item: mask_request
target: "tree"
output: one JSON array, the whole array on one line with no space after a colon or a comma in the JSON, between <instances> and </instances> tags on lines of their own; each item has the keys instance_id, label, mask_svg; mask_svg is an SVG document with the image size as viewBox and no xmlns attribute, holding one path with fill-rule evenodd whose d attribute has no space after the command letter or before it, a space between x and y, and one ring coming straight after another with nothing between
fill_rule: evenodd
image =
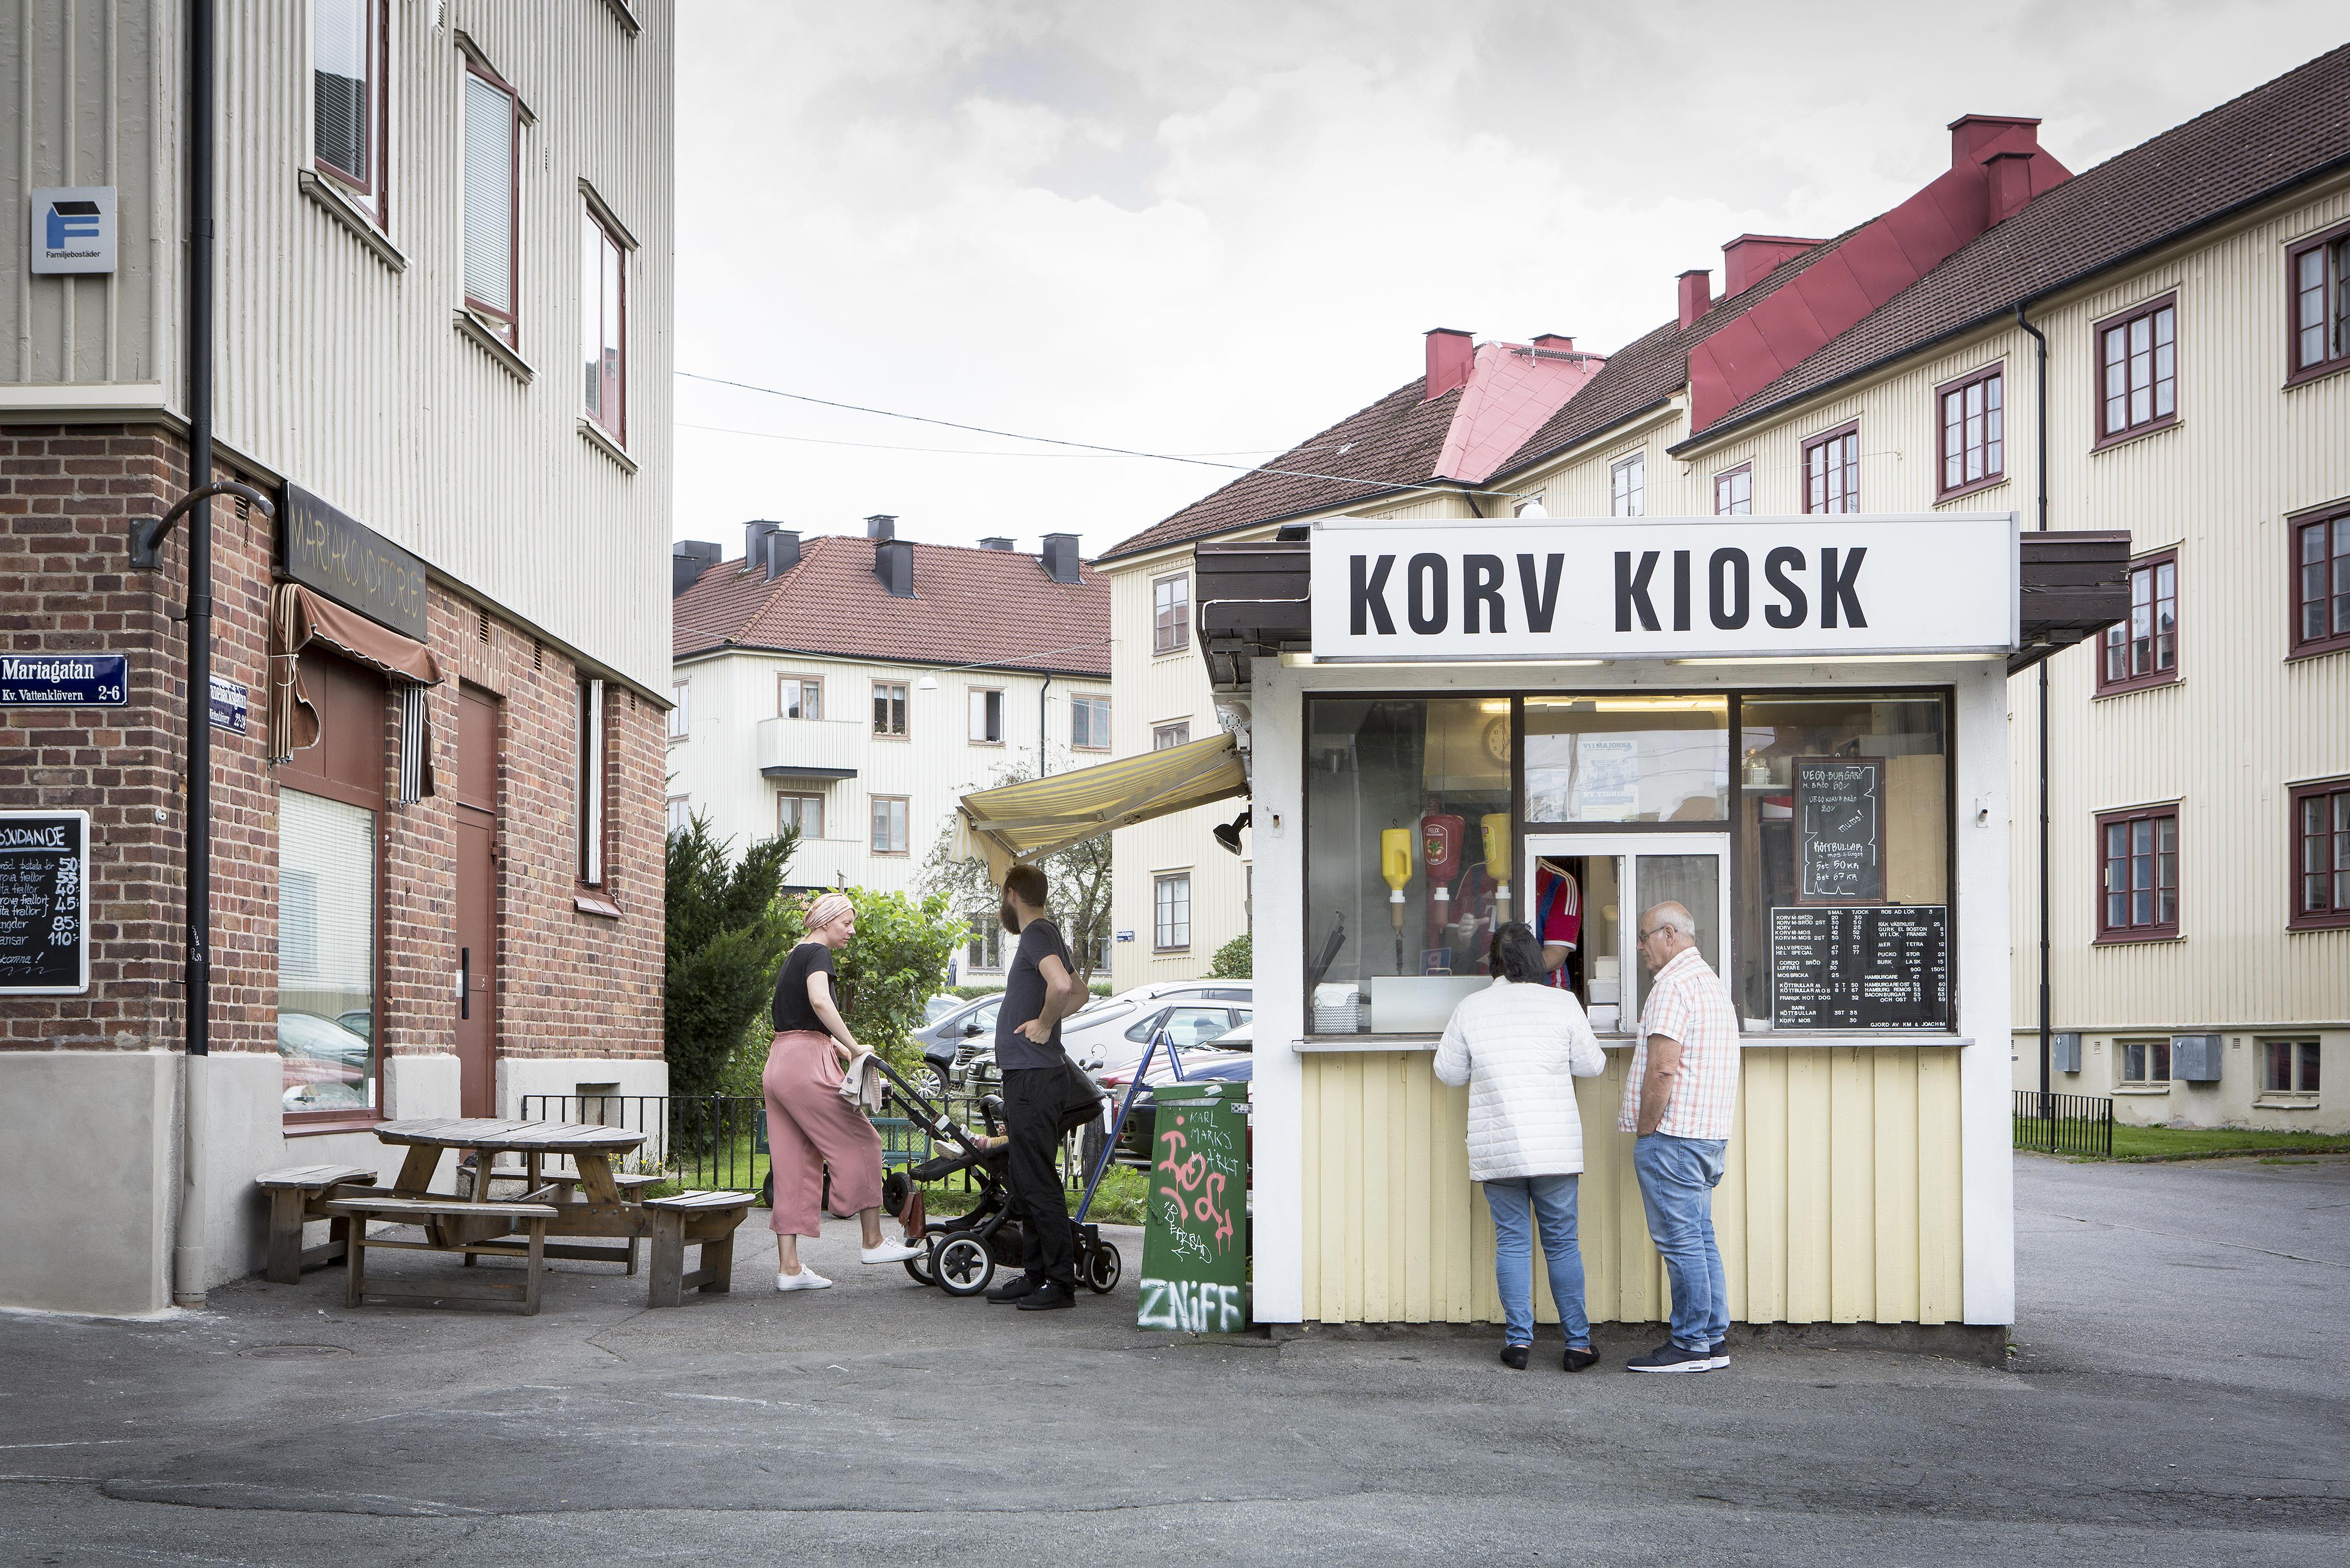
<instances>
[{"instance_id":1,"label":"tree","mask_svg":"<svg viewBox=\"0 0 2350 1568\"><path fill-rule=\"evenodd\" d=\"M858 1043L879 1052L899 1070L910 1073L919 1063L910 1036L925 1023L927 1000L943 988L951 955L966 938L965 927L951 912L945 896L934 894L917 899L899 893L850 887L841 889L856 911L856 935L835 955L834 994L844 1020ZM798 940L806 910L818 894L789 899L785 916L791 943Z\"/></svg>"},{"instance_id":2,"label":"tree","mask_svg":"<svg viewBox=\"0 0 2350 1568\"><path fill-rule=\"evenodd\" d=\"M797 847L796 830L752 845L738 860L730 860L731 841L714 838L706 816L697 812L686 826L670 831L666 846L665 1049L673 1096L708 1094L752 1021L770 1001L775 975L796 929L779 897L783 875Z\"/></svg>"},{"instance_id":3,"label":"tree","mask_svg":"<svg viewBox=\"0 0 2350 1568\"><path fill-rule=\"evenodd\" d=\"M1112 930L1112 837L1105 833L1049 856L1038 862L1048 877L1051 911L1070 948L1076 978L1081 984L1090 981L1096 956L1107 944ZM955 826L951 813L924 860L921 880L926 890L943 896L968 929L972 921L996 921L1002 898L983 860L958 858L955 854ZM1023 763L1001 767L989 788L1024 782L1035 775Z\"/></svg>"}]
</instances>

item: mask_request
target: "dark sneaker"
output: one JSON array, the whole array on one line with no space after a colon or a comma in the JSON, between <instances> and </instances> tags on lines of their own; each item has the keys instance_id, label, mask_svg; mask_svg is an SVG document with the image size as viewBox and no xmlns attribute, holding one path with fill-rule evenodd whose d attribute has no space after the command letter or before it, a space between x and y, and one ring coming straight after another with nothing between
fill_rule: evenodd
<instances>
[{"instance_id":1,"label":"dark sneaker","mask_svg":"<svg viewBox=\"0 0 2350 1568\"><path fill-rule=\"evenodd\" d=\"M1703 1373L1713 1368L1711 1349L1689 1350L1669 1341L1646 1355L1632 1358L1626 1363L1627 1371L1638 1373Z\"/></svg>"},{"instance_id":2,"label":"dark sneaker","mask_svg":"<svg viewBox=\"0 0 2350 1568\"><path fill-rule=\"evenodd\" d=\"M1018 1302L1038 1290L1041 1282L1023 1273L1014 1275L986 1293L986 1300L998 1304Z\"/></svg>"},{"instance_id":3,"label":"dark sneaker","mask_svg":"<svg viewBox=\"0 0 2350 1568\"><path fill-rule=\"evenodd\" d=\"M1590 1367L1597 1363L1600 1357L1595 1350L1569 1346L1565 1351L1563 1362L1564 1370L1569 1373L1578 1373Z\"/></svg>"},{"instance_id":4,"label":"dark sneaker","mask_svg":"<svg viewBox=\"0 0 2350 1568\"><path fill-rule=\"evenodd\" d=\"M1530 1345L1506 1345L1500 1353L1499 1358L1502 1364L1514 1370L1523 1370L1528 1366L1530 1356Z\"/></svg>"},{"instance_id":5,"label":"dark sneaker","mask_svg":"<svg viewBox=\"0 0 2350 1568\"><path fill-rule=\"evenodd\" d=\"M1711 1369L1726 1369L1730 1365L1730 1356L1728 1351L1728 1342L1724 1339L1714 1343L1710 1346L1709 1355Z\"/></svg>"},{"instance_id":6,"label":"dark sneaker","mask_svg":"<svg viewBox=\"0 0 2350 1568\"><path fill-rule=\"evenodd\" d=\"M1073 1308L1076 1299L1074 1288L1061 1282L1049 1279L1025 1293L1016 1303L1018 1310L1034 1311Z\"/></svg>"}]
</instances>

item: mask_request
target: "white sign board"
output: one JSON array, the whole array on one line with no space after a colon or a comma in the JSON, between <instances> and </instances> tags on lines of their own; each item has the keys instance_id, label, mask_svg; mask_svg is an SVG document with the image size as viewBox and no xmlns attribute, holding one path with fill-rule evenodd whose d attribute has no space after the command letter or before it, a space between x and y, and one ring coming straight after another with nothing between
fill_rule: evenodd
<instances>
[{"instance_id":1,"label":"white sign board","mask_svg":"<svg viewBox=\"0 0 2350 1568\"><path fill-rule=\"evenodd\" d=\"M1340 518L1314 524L1310 544L1312 650L1315 660L1537 661L1573 659L1776 658L2009 652L2017 645L2019 535L2013 514L1403 523Z\"/></svg>"},{"instance_id":2,"label":"white sign board","mask_svg":"<svg viewBox=\"0 0 2350 1568\"><path fill-rule=\"evenodd\" d=\"M116 189L109 187L33 188L29 230L31 273L36 274L112 274L116 269Z\"/></svg>"}]
</instances>

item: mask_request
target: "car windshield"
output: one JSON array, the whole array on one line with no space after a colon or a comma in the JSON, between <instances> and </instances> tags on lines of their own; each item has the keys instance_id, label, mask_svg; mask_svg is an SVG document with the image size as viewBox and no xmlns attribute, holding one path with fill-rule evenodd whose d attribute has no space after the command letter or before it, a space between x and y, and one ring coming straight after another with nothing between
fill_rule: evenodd
<instances>
[{"instance_id":1,"label":"car windshield","mask_svg":"<svg viewBox=\"0 0 2350 1568\"><path fill-rule=\"evenodd\" d=\"M932 996L926 1004L925 1023L934 1023L946 1015L965 1005L962 999L951 996Z\"/></svg>"}]
</instances>

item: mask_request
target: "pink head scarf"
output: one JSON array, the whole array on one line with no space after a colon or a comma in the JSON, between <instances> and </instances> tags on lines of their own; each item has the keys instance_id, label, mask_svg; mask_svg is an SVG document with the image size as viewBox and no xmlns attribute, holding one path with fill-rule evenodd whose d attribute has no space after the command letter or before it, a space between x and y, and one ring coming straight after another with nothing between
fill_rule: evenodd
<instances>
[{"instance_id":1,"label":"pink head scarf","mask_svg":"<svg viewBox=\"0 0 2350 1568\"><path fill-rule=\"evenodd\" d=\"M810 909L806 918L804 928L808 934L814 935L853 911L853 903L844 895L837 892L828 892L820 897Z\"/></svg>"}]
</instances>

